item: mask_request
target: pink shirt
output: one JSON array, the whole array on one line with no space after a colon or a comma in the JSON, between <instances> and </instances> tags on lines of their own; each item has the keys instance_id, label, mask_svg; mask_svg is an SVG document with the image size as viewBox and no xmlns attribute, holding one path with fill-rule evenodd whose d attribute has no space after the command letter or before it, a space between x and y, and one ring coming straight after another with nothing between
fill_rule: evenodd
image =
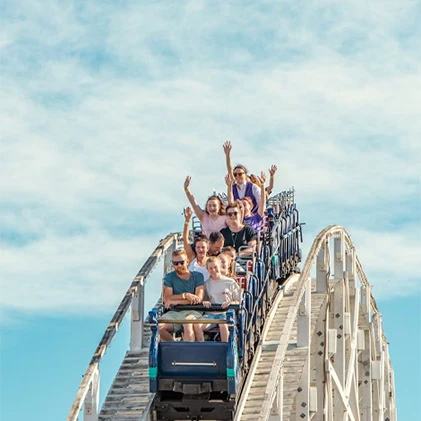
<instances>
[{"instance_id":1,"label":"pink shirt","mask_svg":"<svg viewBox=\"0 0 421 421\"><path fill-rule=\"evenodd\" d=\"M226 227L226 216L224 215L220 215L216 220L212 220L210 216L205 212L204 211L203 216L201 223L202 231L208 238L211 232L219 232L221 229Z\"/></svg>"}]
</instances>

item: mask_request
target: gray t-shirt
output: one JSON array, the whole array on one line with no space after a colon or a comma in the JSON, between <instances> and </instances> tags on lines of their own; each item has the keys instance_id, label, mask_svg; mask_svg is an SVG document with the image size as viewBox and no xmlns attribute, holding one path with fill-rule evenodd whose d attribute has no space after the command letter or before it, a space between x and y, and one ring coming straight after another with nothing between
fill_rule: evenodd
<instances>
[{"instance_id":1,"label":"gray t-shirt","mask_svg":"<svg viewBox=\"0 0 421 421\"><path fill-rule=\"evenodd\" d=\"M221 304L226 301L240 301L241 297L241 289L239 285L234 280L230 278L223 277L219 280L213 280L210 278L206 281L205 286L206 295L209 301L213 304Z\"/></svg>"},{"instance_id":2,"label":"gray t-shirt","mask_svg":"<svg viewBox=\"0 0 421 421\"><path fill-rule=\"evenodd\" d=\"M167 273L164 277L164 286L173 288L173 295L187 293L195 294L196 288L204 284L204 279L203 274L195 271L190 272L190 279L186 280L180 278L175 271Z\"/></svg>"}]
</instances>

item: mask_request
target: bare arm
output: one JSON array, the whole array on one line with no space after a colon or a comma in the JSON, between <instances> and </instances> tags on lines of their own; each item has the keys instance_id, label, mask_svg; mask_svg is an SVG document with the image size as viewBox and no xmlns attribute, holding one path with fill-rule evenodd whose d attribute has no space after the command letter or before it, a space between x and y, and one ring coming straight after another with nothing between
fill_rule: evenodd
<instances>
[{"instance_id":1,"label":"bare arm","mask_svg":"<svg viewBox=\"0 0 421 421\"><path fill-rule=\"evenodd\" d=\"M200 301L198 302L202 302L204 297L204 285L203 285L196 287L195 291L195 295L199 298Z\"/></svg>"},{"instance_id":2,"label":"bare arm","mask_svg":"<svg viewBox=\"0 0 421 421\"><path fill-rule=\"evenodd\" d=\"M270 195L274 187L274 176L277 170L277 166L276 165L272 165L270 169L268 170L270 174L269 184L267 190L268 195Z\"/></svg>"},{"instance_id":3,"label":"bare arm","mask_svg":"<svg viewBox=\"0 0 421 421\"><path fill-rule=\"evenodd\" d=\"M170 308L172 306L179 304L190 304L190 301L186 298L187 293L179 294L173 294L173 288L171 287L164 286L163 289L163 301L165 305L166 308Z\"/></svg>"},{"instance_id":4,"label":"bare arm","mask_svg":"<svg viewBox=\"0 0 421 421\"><path fill-rule=\"evenodd\" d=\"M188 207L184 209L184 213L185 219L182 236L183 238L183 243L184 249L186 252L190 263L195 257L195 254L190 244L189 239L189 230L190 222L192 215L192 211L190 207Z\"/></svg>"},{"instance_id":5,"label":"bare arm","mask_svg":"<svg viewBox=\"0 0 421 421\"><path fill-rule=\"evenodd\" d=\"M261 184L261 191L260 189L261 194L261 198L257 212L263 219L265 209L266 207L266 192L265 190L266 176L264 172L261 172L261 178L260 176Z\"/></svg>"},{"instance_id":6,"label":"bare arm","mask_svg":"<svg viewBox=\"0 0 421 421\"><path fill-rule=\"evenodd\" d=\"M229 172L225 177L225 181L227 186L227 199L229 204L234 203L234 199L233 190L232 185L233 187L233 179L231 174L230 176Z\"/></svg>"},{"instance_id":7,"label":"bare arm","mask_svg":"<svg viewBox=\"0 0 421 421\"><path fill-rule=\"evenodd\" d=\"M186 176L186 178L184 184L184 190L187 197L196 215L199 219L201 221L203 217L204 212L198 204L195 198L191 192L190 193L189 187L191 179L191 176Z\"/></svg>"},{"instance_id":8,"label":"bare arm","mask_svg":"<svg viewBox=\"0 0 421 421\"><path fill-rule=\"evenodd\" d=\"M230 153L231 153L232 146L230 141L226 141L223 145L224 152L226 157L226 166L228 174L232 176L233 174L233 170Z\"/></svg>"}]
</instances>

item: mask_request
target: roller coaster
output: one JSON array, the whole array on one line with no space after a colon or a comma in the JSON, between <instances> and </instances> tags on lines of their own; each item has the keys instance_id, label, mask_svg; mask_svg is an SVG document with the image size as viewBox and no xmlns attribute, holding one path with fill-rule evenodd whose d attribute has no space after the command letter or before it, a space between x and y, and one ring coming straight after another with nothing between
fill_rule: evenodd
<instances>
[{"instance_id":1,"label":"roller coaster","mask_svg":"<svg viewBox=\"0 0 421 421\"><path fill-rule=\"evenodd\" d=\"M147 280L158 264L162 264L164 274L171 270L171 255L181 244L181 233L171 233L161 240L131 283L95 351L81 382L68 416L67 421L76 421L81 416L84 421L173 420L372 420L393 421L397 419L394 388L394 376L380 314L370 286L346 228L335 225L327 227L315 237L302 270L297 269L301 259L302 228L293 189L276 195L268 200L264 228L261 232L254 254L240 263L247 269L236 277L243 290L241 303L228 310L226 320L230 333L228 342L213 340L202 342L160 342L157 329L163 309L161 298L156 296L156 305L145 318L145 287ZM127 312L130 312L130 339L127 352L101 407L99 403L100 364Z\"/></svg>"}]
</instances>

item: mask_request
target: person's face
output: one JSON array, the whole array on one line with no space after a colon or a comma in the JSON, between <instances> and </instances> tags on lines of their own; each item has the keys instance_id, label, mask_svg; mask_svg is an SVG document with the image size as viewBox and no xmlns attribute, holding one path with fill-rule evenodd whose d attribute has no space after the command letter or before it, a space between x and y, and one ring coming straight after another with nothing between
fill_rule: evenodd
<instances>
[{"instance_id":1,"label":"person's face","mask_svg":"<svg viewBox=\"0 0 421 421\"><path fill-rule=\"evenodd\" d=\"M207 264L207 269L212 279L218 279L220 276L220 266L219 262L211 262Z\"/></svg>"},{"instance_id":2,"label":"person's face","mask_svg":"<svg viewBox=\"0 0 421 421\"><path fill-rule=\"evenodd\" d=\"M181 255L175 256L172 258L172 262L175 272L180 275L188 272L188 265L187 256L183 254Z\"/></svg>"},{"instance_id":3,"label":"person's face","mask_svg":"<svg viewBox=\"0 0 421 421\"><path fill-rule=\"evenodd\" d=\"M240 222L240 213L238 208L228 208L226 213L227 217L227 223L229 227L231 224Z\"/></svg>"},{"instance_id":4,"label":"person's face","mask_svg":"<svg viewBox=\"0 0 421 421\"><path fill-rule=\"evenodd\" d=\"M213 243L209 243L209 255L213 256L218 255L221 251L224 245L224 241L222 240L220 240Z\"/></svg>"},{"instance_id":5,"label":"person's face","mask_svg":"<svg viewBox=\"0 0 421 421\"><path fill-rule=\"evenodd\" d=\"M227 250L222 254L226 254L231 260L235 260L236 256L236 253L232 250Z\"/></svg>"},{"instance_id":6,"label":"person's face","mask_svg":"<svg viewBox=\"0 0 421 421\"><path fill-rule=\"evenodd\" d=\"M203 241L198 241L195 246L196 254L199 256L204 256L207 254L208 250L208 243L207 243Z\"/></svg>"},{"instance_id":7,"label":"person's face","mask_svg":"<svg viewBox=\"0 0 421 421\"><path fill-rule=\"evenodd\" d=\"M247 215L251 214L251 210L252 208L249 201L244 199L240 202L242 202L244 207L245 215Z\"/></svg>"},{"instance_id":8,"label":"person's face","mask_svg":"<svg viewBox=\"0 0 421 421\"><path fill-rule=\"evenodd\" d=\"M244 184L246 181L246 174L243 168L235 168L233 172L234 178L237 184Z\"/></svg>"},{"instance_id":9,"label":"person's face","mask_svg":"<svg viewBox=\"0 0 421 421\"><path fill-rule=\"evenodd\" d=\"M209 213L210 214L216 214L219 212L220 208L220 204L217 199L212 199L207 201L207 210Z\"/></svg>"},{"instance_id":10,"label":"person's face","mask_svg":"<svg viewBox=\"0 0 421 421\"><path fill-rule=\"evenodd\" d=\"M228 274L229 264L229 259L226 255L222 254L219 256L220 262L220 273L224 275L226 275Z\"/></svg>"}]
</instances>

